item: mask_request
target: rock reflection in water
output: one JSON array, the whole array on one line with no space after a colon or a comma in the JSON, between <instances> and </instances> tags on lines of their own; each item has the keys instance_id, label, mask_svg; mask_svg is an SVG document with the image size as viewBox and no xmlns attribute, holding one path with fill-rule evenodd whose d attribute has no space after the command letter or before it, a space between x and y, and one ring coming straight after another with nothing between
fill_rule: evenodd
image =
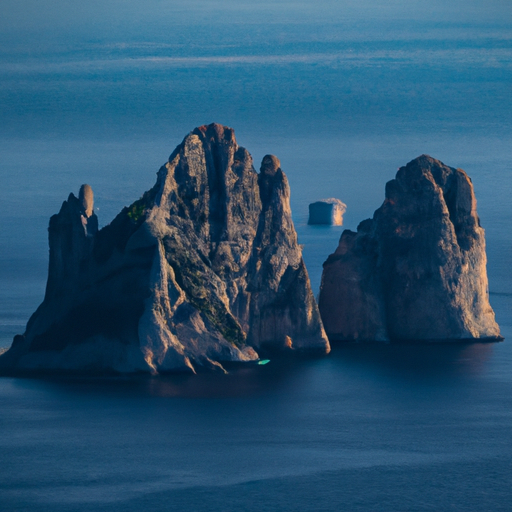
<instances>
[{"instance_id":1,"label":"rock reflection in water","mask_svg":"<svg viewBox=\"0 0 512 512\"><path fill-rule=\"evenodd\" d=\"M167 375L144 379L143 388L152 396L190 398L235 398L263 394L277 387L282 380L286 378L286 372L280 372L275 368L250 367L252 368L238 368L230 371L227 375L219 373L203 373L196 375Z\"/></svg>"},{"instance_id":2,"label":"rock reflection in water","mask_svg":"<svg viewBox=\"0 0 512 512\"><path fill-rule=\"evenodd\" d=\"M222 373L203 372L195 375L191 374L180 373L149 376L143 374L99 377L54 375L56 376L40 375L41 380L58 392L87 395L100 395L122 400L127 398L156 397L170 397L191 399L242 398L248 398L262 395L274 391L291 378L303 370L303 365L298 361L276 360L265 366L252 365L248 367L235 367L226 374ZM26 380L27 383L34 381L32 376ZM310 358L302 361L306 365Z\"/></svg>"},{"instance_id":3,"label":"rock reflection in water","mask_svg":"<svg viewBox=\"0 0 512 512\"><path fill-rule=\"evenodd\" d=\"M372 371L378 371L388 375L415 380L427 380L437 378L445 378L463 374L468 375L475 375L484 371L486 363L492 355L494 343L425 343L405 344L369 343L361 344L340 342L333 345L332 356L338 360L342 360L345 365L358 367L365 366Z\"/></svg>"}]
</instances>

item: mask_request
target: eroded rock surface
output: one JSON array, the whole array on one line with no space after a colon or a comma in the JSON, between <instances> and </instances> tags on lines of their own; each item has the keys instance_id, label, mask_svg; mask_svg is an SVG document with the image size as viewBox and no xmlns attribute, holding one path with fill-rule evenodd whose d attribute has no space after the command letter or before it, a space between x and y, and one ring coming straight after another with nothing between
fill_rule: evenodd
<instances>
[{"instance_id":1,"label":"eroded rock surface","mask_svg":"<svg viewBox=\"0 0 512 512\"><path fill-rule=\"evenodd\" d=\"M16 337L10 350L0 357L0 367L14 369L100 370L156 372L182 370L195 371L202 367L222 369L222 361L255 361L261 348L329 351L329 346L312 291L291 217L288 182L276 156L265 155L258 175L249 152L237 144L233 130L216 124L197 128L185 138L158 172L155 186L117 216L112 223L99 231L90 186L82 185L78 200L72 193L57 214L51 218L49 227L50 257L48 282L44 301L31 318L24 335Z\"/></svg>"},{"instance_id":2,"label":"eroded rock surface","mask_svg":"<svg viewBox=\"0 0 512 512\"><path fill-rule=\"evenodd\" d=\"M484 231L480 225L476 209L476 201L471 180L464 171L448 167L438 160L423 155L399 169L395 179L387 183L384 203L375 213L373 218L362 222L355 233L348 230L343 231L338 248L325 262L319 299L319 306L326 331L332 340L429 340L500 339L500 332L489 302Z\"/></svg>"}]
</instances>

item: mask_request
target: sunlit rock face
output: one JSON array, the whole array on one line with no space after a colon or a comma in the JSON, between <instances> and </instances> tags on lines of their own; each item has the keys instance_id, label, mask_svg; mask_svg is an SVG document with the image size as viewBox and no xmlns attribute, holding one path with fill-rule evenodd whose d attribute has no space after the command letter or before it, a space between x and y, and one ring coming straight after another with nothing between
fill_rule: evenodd
<instances>
[{"instance_id":1,"label":"sunlit rock face","mask_svg":"<svg viewBox=\"0 0 512 512\"><path fill-rule=\"evenodd\" d=\"M347 230L343 232L338 248L325 262L319 299L319 306L326 331L332 340L426 340L501 339L493 311L489 303L484 231L480 225L476 209L476 201L471 180L464 171L448 167L438 160L423 155L399 169L395 179L387 183L384 203L372 217L359 225L356 233Z\"/></svg>"},{"instance_id":2,"label":"sunlit rock face","mask_svg":"<svg viewBox=\"0 0 512 512\"><path fill-rule=\"evenodd\" d=\"M222 369L223 361L255 361L261 348L329 352L329 346L312 291L291 217L289 183L276 156L265 155L259 174L255 171L250 154L237 144L233 129L216 124L197 128L185 138L158 172L155 186L117 216L111 224L98 231L91 187L83 185L78 198L71 194L59 213L51 218L49 231L50 251L49 277L44 301L31 318L24 335L16 337L10 350L0 357L0 368L133 372L196 371L202 368Z\"/></svg>"}]
</instances>

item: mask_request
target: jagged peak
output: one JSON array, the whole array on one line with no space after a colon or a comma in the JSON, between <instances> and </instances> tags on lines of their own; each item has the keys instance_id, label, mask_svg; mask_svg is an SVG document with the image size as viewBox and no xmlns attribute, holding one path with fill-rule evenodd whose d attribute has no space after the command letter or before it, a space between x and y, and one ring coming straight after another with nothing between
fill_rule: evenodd
<instances>
[{"instance_id":1,"label":"jagged peak","mask_svg":"<svg viewBox=\"0 0 512 512\"><path fill-rule=\"evenodd\" d=\"M94 195L91 186L87 184L83 184L79 191L79 200L83 209L84 213L87 218L92 216L94 207Z\"/></svg>"},{"instance_id":2,"label":"jagged peak","mask_svg":"<svg viewBox=\"0 0 512 512\"><path fill-rule=\"evenodd\" d=\"M217 123L212 123L208 125L203 125L196 128L190 133L198 135L211 143L219 144L220 143L225 143L225 142L237 144L236 141L234 129Z\"/></svg>"},{"instance_id":3,"label":"jagged peak","mask_svg":"<svg viewBox=\"0 0 512 512\"><path fill-rule=\"evenodd\" d=\"M260 170L261 173L272 176L276 174L279 169L281 164L279 159L274 155L267 154L263 157Z\"/></svg>"}]
</instances>

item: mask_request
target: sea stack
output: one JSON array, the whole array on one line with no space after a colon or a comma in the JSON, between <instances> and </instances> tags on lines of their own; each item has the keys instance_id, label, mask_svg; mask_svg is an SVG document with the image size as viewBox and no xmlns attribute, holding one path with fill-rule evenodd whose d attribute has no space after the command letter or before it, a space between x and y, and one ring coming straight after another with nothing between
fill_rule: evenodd
<instances>
[{"instance_id":1,"label":"sea stack","mask_svg":"<svg viewBox=\"0 0 512 512\"><path fill-rule=\"evenodd\" d=\"M369 341L433 341L502 340L493 310L489 303L484 230L480 225L472 182L463 170L449 167L427 155L422 155L399 169L395 179L387 183L384 202L371 219L361 222L355 233L346 229L342 235L338 247L324 264L319 302L319 306L326 331L331 340Z\"/></svg>"},{"instance_id":2,"label":"sea stack","mask_svg":"<svg viewBox=\"0 0 512 512\"><path fill-rule=\"evenodd\" d=\"M260 350L329 352L330 348L312 291L291 217L289 184L276 156L268 155L263 158L260 173L255 172L251 155L237 144L233 129L217 124L194 129L174 151L165 165L158 171L156 184L138 200L122 210L109 225L100 230L93 209L93 193L89 185L83 185L77 199L72 193L58 214L51 217L49 231L50 255L48 282L44 301L30 319L24 334L16 336L10 349L0 357L0 368L5 371L42 370L140 372L197 371L202 368L223 370L224 361L256 361Z\"/></svg>"},{"instance_id":3,"label":"sea stack","mask_svg":"<svg viewBox=\"0 0 512 512\"><path fill-rule=\"evenodd\" d=\"M343 216L346 210L346 205L341 200L334 198L330 198L314 202L309 205L309 212L308 225L324 225L343 226Z\"/></svg>"}]
</instances>

